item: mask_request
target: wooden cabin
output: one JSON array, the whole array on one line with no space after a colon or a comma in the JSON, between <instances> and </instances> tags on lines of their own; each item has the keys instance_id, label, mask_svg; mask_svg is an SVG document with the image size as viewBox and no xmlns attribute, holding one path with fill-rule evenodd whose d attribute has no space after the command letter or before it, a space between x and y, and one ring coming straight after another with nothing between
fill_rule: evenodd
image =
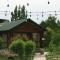
<instances>
[{"instance_id":1,"label":"wooden cabin","mask_svg":"<svg viewBox=\"0 0 60 60\"><path fill-rule=\"evenodd\" d=\"M36 42L37 47L40 47L38 48L43 47L43 41L42 40L44 31L46 30L44 29L39 25L30 19L25 20L27 19L23 19L21 20L17 20L9 22L10 21L5 21L2 23L0 23L0 35L4 40L4 46L6 47L10 46L8 45L13 41L11 40L13 37L17 37L17 36L21 37L25 37L26 39L26 37L30 40L34 40L32 41Z\"/></svg>"}]
</instances>

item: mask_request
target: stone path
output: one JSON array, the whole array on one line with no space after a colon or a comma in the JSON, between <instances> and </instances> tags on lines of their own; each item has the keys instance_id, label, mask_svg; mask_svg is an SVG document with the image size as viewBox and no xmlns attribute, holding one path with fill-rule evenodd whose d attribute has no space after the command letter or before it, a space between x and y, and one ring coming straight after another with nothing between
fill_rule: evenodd
<instances>
[{"instance_id":1,"label":"stone path","mask_svg":"<svg viewBox=\"0 0 60 60\"><path fill-rule=\"evenodd\" d=\"M36 53L34 59L35 60L46 60L45 56L45 52L42 56L40 53Z\"/></svg>"}]
</instances>

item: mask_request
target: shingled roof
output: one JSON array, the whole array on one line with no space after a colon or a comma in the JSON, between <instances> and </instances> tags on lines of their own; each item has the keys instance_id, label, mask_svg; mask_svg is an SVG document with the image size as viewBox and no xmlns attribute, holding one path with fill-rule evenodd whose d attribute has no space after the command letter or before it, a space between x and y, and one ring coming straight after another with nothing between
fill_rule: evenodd
<instances>
[{"instance_id":1,"label":"shingled roof","mask_svg":"<svg viewBox=\"0 0 60 60\"><path fill-rule=\"evenodd\" d=\"M2 23L0 23L0 32L3 31L7 31L14 28L15 27L22 24L22 23L30 21L34 24L36 24L34 25L44 30L45 32L45 29L41 27L41 26L30 19L23 19L21 20L17 20L9 22L10 21L5 21Z\"/></svg>"},{"instance_id":2,"label":"shingled roof","mask_svg":"<svg viewBox=\"0 0 60 60\"><path fill-rule=\"evenodd\" d=\"M22 23L26 21L27 20L23 19L21 20L17 20L9 22L10 21L6 21L2 23L0 23L0 31L4 31L9 30Z\"/></svg>"}]
</instances>

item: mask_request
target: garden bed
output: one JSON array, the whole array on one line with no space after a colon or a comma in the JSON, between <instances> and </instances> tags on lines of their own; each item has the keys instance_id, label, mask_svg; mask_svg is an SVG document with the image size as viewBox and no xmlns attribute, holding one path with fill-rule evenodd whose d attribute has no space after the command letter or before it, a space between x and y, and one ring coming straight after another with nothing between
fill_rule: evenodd
<instances>
[{"instance_id":1,"label":"garden bed","mask_svg":"<svg viewBox=\"0 0 60 60\"><path fill-rule=\"evenodd\" d=\"M46 55L46 60L60 60L60 54L55 54L49 53L51 54Z\"/></svg>"},{"instance_id":2,"label":"garden bed","mask_svg":"<svg viewBox=\"0 0 60 60\"><path fill-rule=\"evenodd\" d=\"M18 57L18 55L12 52L7 49L4 49L0 50L0 60L5 60L10 59L14 59Z\"/></svg>"}]
</instances>

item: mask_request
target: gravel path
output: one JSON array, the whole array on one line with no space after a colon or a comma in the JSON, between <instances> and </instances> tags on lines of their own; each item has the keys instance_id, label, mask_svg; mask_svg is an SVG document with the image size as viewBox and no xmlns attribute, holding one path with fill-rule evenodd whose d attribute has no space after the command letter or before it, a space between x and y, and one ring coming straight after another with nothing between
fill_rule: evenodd
<instances>
[{"instance_id":1,"label":"gravel path","mask_svg":"<svg viewBox=\"0 0 60 60\"><path fill-rule=\"evenodd\" d=\"M34 59L35 60L46 60L45 55L41 55L40 53L36 53Z\"/></svg>"}]
</instances>

